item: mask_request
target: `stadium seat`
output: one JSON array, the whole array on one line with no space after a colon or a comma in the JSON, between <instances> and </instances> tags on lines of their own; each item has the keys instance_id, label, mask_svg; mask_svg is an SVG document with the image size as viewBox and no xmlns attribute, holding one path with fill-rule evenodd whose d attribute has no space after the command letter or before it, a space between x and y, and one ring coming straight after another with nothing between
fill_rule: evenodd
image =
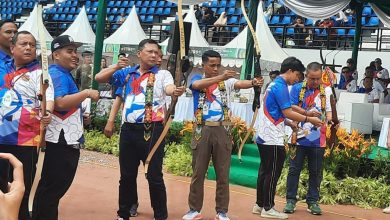
<instances>
[{"instance_id":1,"label":"stadium seat","mask_svg":"<svg viewBox=\"0 0 390 220\"><path fill-rule=\"evenodd\" d=\"M128 7L132 7L136 4L135 3L134 1L130 1Z\"/></svg>"},{"instance_id":2,"label":"stadium seat","mask_svg":"<svg viewBox=\"0 0 390 220\"><path fill-rule=\"evenodd\" d=\"M62 14L60 15L58 20L61 21L65 21L66 19L66 14Z\"/></svg>"},{"instance_id":3,"label":"stadium seat","mask_svg":"<svg viewBox=\"0 0 390 220\"><path fill-rule=\"evenodd\" d=\"M159 1L157 5L157 7L164 7L165 5L165 1Z\"/></svg>"},{"instance_id":4,"label":"stadium seat","mask_svg":"<svg viewBox=\"0 0 390 220\"><path fill-rule=\"evenodd\" d=\"M121 7L125 8L129 7L129 1L123 1L120 6Z\"/></svg>"},{"instance_id":5,"label":"stadium seat","mask_svg":"<svg viewBox=\"0 0 390 220\"><path fill-rule=\"evenodd\" d=\"M143 15L147 13L147 8L141 8L141 9L139 13L139 14Z\"/></svg>"},{"instance_id":6,"label":"stadium seat","mask_svg":"<svg viewBox=\"0 0 390 220\"><path fill-rule=\"evenodd\" d=\"M290 25L291 23L291 17L289 16L284 16L281 22L282 25Z\"/></svg>"},{"instance_id":7,"label":"stadium seat","mask_svg":"<svg viewBox=\"0 0 390 220\"><path fill-rule=\"evenodd\" d=\"M76 9L77 8L74 7L70 8L70 9L69 13L76 14Z\"/></svg>"},{"instance_id":8,"label":"stadium seat","mask_svg":"<svg viewBox=\"0 0 390 220\"><path fill-rule=\"evenodd\" d=\"M365 26L372 27L379 26L379 21L378 17L371 17L368 22L369 23L365 24Z\"/></svg>"},{"instance_id":9,"label":"stadium seat","mask_svg":"<svg viewBox=\"0 0 390 220\"><path fill-rule=\"evenodd\" d=\"M278 25L280 20L280 17L276 15L272 16L272 17L269 23L271 25Z\"/></svg>"},{"instance_id":10,"label":"stadium seat","mask_svg":"<svg viewBox=\"0 0 390 220\"><path fill-rule=\"evenodd\" d=\"M114 15L110 15L108 18L109 23L110 22L114 22L115 20L115 16Z\"/></svg>"},{"instance_id":11,"label":"stadium seat","mask_svg":"<svg viewBox=\"0 0 390 220\"><path fill-rule=\"evenodd\" d=\"M70 9L67 7L65 9L64 7L63 13L64 13L68 14Z\"/></svg>"},{"instance_id":12,"label":"stadium seat","mask_svg":"<svg viewBox=\"0 0 390 220\"><path fill-rule=\"evenodd\" d=\"M148 9L147 12L148 15L153 15L155 12L155 8L153 7L152 9L152 7Z\"/></svg>"},{"instance_id":13,"label":"stadium seat","mask_svg":"<svg viewBox=\"0 0 390 220\"><path fill-rule=\"evenodd\" d=\"M118 13L119 14L125 13L126 9L124 8L119 8Z\"/></svg>"},{"instance_id":14,"label":"stadium seat","mask_svg":"<svg viewBox=\"0 0 390 220\"><path fill-rule=\"evenodd\" d=\"M228 8L235 8L236 2L235 0L230 0L227 5Z\"/></svg>"},{"instance_id":15,"label":"stadium seat","mask_svg":"<svg viewBox=\"0 0 390 220\"><path fill-rule=\"evenodd\" d=\"M242 15L242 11L241 8L236 8L235 11L234 15L239 15L237 16Z\"/></svg>"},{"instance_id":16,"label":"stadium seat","mask_svg":"<svg viewBox=\"0 0 390 220\"><path fill-rule=\"evenodd\" d=\"M305 26L313 26L314 24L314 23L313 19L308 19L310 18L306 19L305 24Z\"/></svg>"},{"instance_id":17,"label":"stadium seat","mask_svg":"<svg viewBox=\"0 0 390 220\"><path fill-rule=\"evenodd\" d=\"M277 28L274 30L274 34L277 35L282 35L283 33L283 28Z\"/></svg>"},{"instance_id":18,"label":"stadium seat","mask_svg":"<svg viewBox=\"0 0 390 220\"><path fill-rule=\"evenodd\" d=\"M212 1L209 7L213 7L211 8L215 7L213 8L218 7L218 2L219 1L215 0L213 1Z\"/></svg>"},{"instance_id":19,"label":"stadium seat","mask_svg":"<svg viewBox=\"0 0 390 220\"><path fill-rule=\"evenodd\" d=\"M157 5L157 1L152 1L149 5L149 7L154 7L154 9Z\"/></svg>"},{"instance_id":20,"label":"stadium seat","mask_svg":"<svg viewBox=\"0 0 390 220\"><path fill-rule=\"evenodd\" d=\"M163 8L157 8L157 10L155 12L156 15L163 15Z\"/></svg>"},{"instance_id":21,"label":"stadium seat","mask_svg":"<svg viewBox=\"0 0 390 220\"><path fill-rule=\"evenodd\" d=\"M233 15L235 11L235 8L229 8L227 11L227 15Z\"/></svg>"},{"instance_id":22,"label":"stadium seat","mask_svg":"<svg viewBox=\"0 0 390 220\"><path fill-rule=\"evenodd\" d=\"M232 16L228 19L227 24L229 25L238 24L239 23L238 20L238 16Z\"/></svg>"},{"instance_id":23,"label":"stadium seat","mask_svg":"<svg viewBox=\"0 0 390 220\"><path fill-rule=\"evenodd\" d=\"M142 3L142 1L136 1L135 4L136 8L137 8L141 7Z\"/></svg>"},{"instance_id":24,"label":"stadium seat","mask_svg":"<svg viewBox=\"0 0 390 220\"><path fill-rule=\"evenodd\" d=\"M115 14L113 15L118 14L118 8L112 8L111 10L111 14Z\"/></svg>"},{"instance_id":25,"label":"stadium seat","mask_svg":"<svg viewBox=\"0 0 390 220\"><path fill-rule=\"evenodd\" d=\"M347 17L348 19L347 23L345 24L348 26L353 26L354 25L353 18L351 15Z\"/></svg>"},{"instance_id":26,"label":"stadium seat","mask_svg":"<svg viewBox=\"0 0 390 220\"><path fill-rule=\"evenodd\" d=\"M354 37L355 35L355 29L351 29L349 30L347 35L350 37Z\"/></svg>"},{"instance_id":27,"label":"stadium seat","mask_svg":"<svg viewBox=\"0 0 390 220\"><path fill-rule=\"evenodd\" d=\"M114 7L115 3L115 1L109 1L109 4L108 2L107 7L111 8Z\"/></svg>"},{"instance_id":28,"label":"stadium seat","mask_svg":"<svg viewBox=\"0 0 390 220\"><path fill-rule=\"evenodd\" d=\"M343 36L347 35L346 34L346 30L344 29L337 29L337 35L342 37Z\"/></svg>"},{"instance_id":29,"label":"stadium seat","mask_svg":"<svg viewBox=\"0 0 390 220\"><path fill-rule=\"evenodd\" d=\"M95 1L92 5L91 7L97 8L99 3L98 1Z\"/></svg>"},{"instance_id":30,"label":"stadium seat","mask_svg":"<svg viewBox=\"0 0 390 220\"><path fill-rule=\"evenodd\" d=\"M89 13L91 14L95 14L93 15L97 14L97 9L95 6L93 9L92 7Z\"/></svg>"},{"instance_id":31,"label":"stadium seat","mask_svg":"<svg viewBox=\"0 0 390 220\"><path fill-rule=\"evenodd\" d=\"M115 6L115 7L119 7L117 8L121 7L122 1L116 1Z\"/></svg>"},{"instance_id":32,"label":"stadium seat","mask_svg":"<svg viewBox=\"0 0 390 220\"><path fill-rule=\"evenodd\" d=\"M163 15L166 16L170 15L171 13L171 8L165 8L163 12Z\"/></svg>"},{"instance_id":33,"label":"stadium seat","mask_svg":"<svg viewBox=\"0 0 390 220\"><path fill-rule=\"evenodd\" d=\"M221 13L225 12L225 8L219 8L216 13L218 15L223 14Z\"/></svg>"},{"instance_id":34,"label":"stadium seat","mask_svg":"<svg viewBox=\"0 0 390 220\"><path fill-rule=\"evenodd\" d=\"M55 14L52 19L54 20L52 21L58 21L59 17L59 14Z\"/></svg>"},{"instance_id":35,"label":"stadium seat","mask_svg":"<svg viewBox=\"0 0 390 220\"><path fill-rule=\"evenodd\" d=\"M145 18L144 23L153 23L153 15L149 15Z\"/></svg>"},{"instance_id":36,"label":"stadium seat","mask_svg":"<svg viewBox=\"0 0 390 220\"><path fill-rule=\"evenodd\" d=\"M142 7L148 7L150 3L149 1L144 1L142 5Z\"/></svg>"},{"instance_id":37,"label":"stadium seat","mask_svg":"<svg viewBox=\"0 0 390 220\"><path fill-rule=\"evenodd\" d=\"M139 18L141 23L143 23L145 19L145 15L140 15L140 17Z\"/></svg>"},{"instance_id":38,"label":"stadium seat","mask_svg":"<svg viewBox=\"0 0 390 220\"><path fill-rule=\"evenodd\" d=\"M86 1L85 6L86 8L90 8L91 6L91 1Z\"/></svg>"},{"instance_id":39,"label":"stadium seat","mask_svg":"<svg viewBox=\"0 0 390 220\"><path fill-rule=\"evenodd\" d=\"M287 28L286 35L291 36L292 36L296 33L295 32L294 28Z\"/></svg>"},{"instance_id":40,"label":"stadium seat","mask_svg":"<svg viewBox=\"0 0 390 220\"><path fill-rule=\"evenodd\" d=\"M66 18L66 21L73 21L74 19L74 18L73 14L68 14Z\"/></svg>"},{"instance_id":41,"label":"stadium seat","mask_svg":"<svg viewBox=\"0 0 390 220\"><path fill-rule=\"evenodd\" d=\"M371 7L367 6L369 7L364 7L362 12L362 16L371 16L372 12L372 11Z\"/></svg>"},{"instance_id":42,"label":"stadium seat","mask_svg":"<svg viewBox=\"0 0 390 220\"><path fill-rule=\"evenodd\" d=\"M224 8L227 7L227 5L226 7L227 3L226 0L221 0L219 6L220 7Z\"/></svg>"},{"instance_id":43,"label":"stadium seat","mask_svg":"<svg viewBox=\"0 0 390 220\"><path fill-rule=\"evenodd\" d=\"M247 23L247 22L244 16L243 15L240 19L239 24L242 25L246 25Z\"/></svg>"},{"instance_id":44,"label":"stadium seat","mask_svg":"<svg viewBox=\"0 0 390 220\"><path fill-rule=\"evenodd\" d=\"M231 30L232 33L239 33L239 27L232 27Z\"/></svg>"},{"instance_id":45,"label":"stadium seat","mask_svg":"<svg viewBox=\"0 0 390 220\"><path fill-rule=\"evenodd\" d=\"M362 26L366 26L366 17L362 17L361 20L361 24Z\"/></svg>"}]
</instances>

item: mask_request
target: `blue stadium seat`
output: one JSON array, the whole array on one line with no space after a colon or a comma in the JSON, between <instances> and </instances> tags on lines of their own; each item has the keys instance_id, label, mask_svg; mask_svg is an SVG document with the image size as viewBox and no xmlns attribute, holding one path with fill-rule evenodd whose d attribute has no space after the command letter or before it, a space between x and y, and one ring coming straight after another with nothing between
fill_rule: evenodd
<instances>
[{"instance_id":1,"label":"blue stadium seat","mask_svg":"<svg viewBox=\"0 0 390 220\"><path fill-rule=\"evenodd\" d=\"M65 7L70 7L72 2L70 1L65 1L64 4Z\"/></svg>"},{"instance_id":2,"label":"blue stadium seat","mask_svg":"<svg viewBox=\"0 0 390 220\"><path fill-rule=\"evenodd\" d=\"M118 14L118 8L112 8L111 10L111 14Z\"/></svg>"},{"instance_id":3,"label":"blue stadium seat","mask_svg":"<svg viewBox=\"0 0 390 220\"><path fill-rule=\"evenodd\" d=\"M247 22L244 16L243 15L240 19L239 23L240 25L244 25L245 24L246 26Z\"/></svg>"},{"instance_id":4,"label":"blue stadium seat","mask_svg":"<svg viewBox=\"0 0 390 220\"><path fill-rule=\"evenodd\" d=\"M228 19L227 24L229 25L236 24L240 23L238 21L238 16L232 16Z\"/></svg>"},{"instance_id":5,"label":"blue stadium seat","mask_svg":"<svg viewBox=\"0 0 390 220\"><path fill-rule=\"evenodd\" d=\"M121 7L122 1L116 1L115 6L115 7L119 7L117 8Z\"/></svg>"},{"instance_id":6,"label":"blue stadium seat","mask_svg":"<svg viewBox=\"0 0 390 220\"><path fill-rule=\"evenodd\" d=\"M69 12L69 13L76 14L76 8L74 7L72 7Z\"/></svg>"},{"instance_id":7,"label":"blue stadium seat","mask_svg":"<svg viewBox=\"0 0 390 220\"><path fill-rule=\"evenodd\" d=\"M350 37L354 37L355 35L355 29L351 29L349 30L347 35Z\"/></svg>"},{"instance_id":8,"label":"blue stadium seat","mask_svg":"<svg viewBox=\"0 0 390 220\"><path fill-rule=\"evenodd\" d=\"M218 7L218 2L219 1L215 0L211 2L210 7Z\"/></svg>"},{"instance_id":9,"label":"blue stadium seat","mask_svg":"<svg viewBox=\"0 0 390 220\"><path fill-rule=\"evenodd\" d=\"M65 8L58 8L56 13L61 13L59 14L63 13L63 9Z\"/></svg>"},{"instance_id":10,"label":"blue stadium seat","mask_svg":"<svg viewBox=\"0 0 390 220\"><path fill-rule=\"evenodd\" d=\"M141 23L143 23L145 19L145 15L140 15L140 17L139 18Z\"/></svg>"},{"instance_id":11,"label":"blue stadium seat","mask_svg":"<svg viewBox=\"0 0 390 220\"><path fill-rule=\"evenodd\" d=\"M313 26L314 24L314 23L313 19L311 19L307 18L305 22L305 26Z\"/></svg>"},{"instance_id":12,"label":"blue stadium seat","mask_svg":"<svg viewBox=\"0 0 390 220\"><path fill-rule=\"evenodd\" d=\"M353 18L351 15L346 17L348 18L348 20L346 24L348 26L353 26L354 25Z\"/></svg>"},{"instance_id":13,"label":"blue stadium seat","mask_svg":"<svg viewBox=\"0 0 390 220\"><path fill-rule=\"evenodd\" d=\"M155 12L155 8L153 7L154 8L150 7L147 11L148 16L149 15L153 15Z\"/></svg>"},{"instance_id":14,"label":"blue stadium seat","mask_svg":"<svg viewBox=\"0 0 390 220\"><path fill-rule=\"evenodd\" d=\"M234 15L239 15L237 16L242 15L242 11L241 8L236 8L235 11Z\"/></svg>"},{"instance_id":15,"label":"blue stadium seat","mask_svg":"<svg viewBox=\"0 0 390 220\"><path fill-rule=\"evenodd\" d=\"M77 6L78 2L77 1L73 1L71 5L71 7L77 7L78 5Z\"/></svg>"},{"instance_id":16,"label":"blue stadium seat","mask_svg":"<svg viewBox=\"0 0 390 220\"><path fill-rule=\"evenodd\" d=\"M129 1L123 1L120 6L121 7L125 7L123 8L129 7Z\"/></svg>"},{"instance_id":17,"label":"blue stadium seat","mask_svg":"<svg viewBox=\"0 0 390 220\"><path fill-rule=\"evenodd\" d=\"M52 19L54 20L52 21L58 21L59 19L59 14L55 14Z\"/></svg>"},{"instance_id":18,"label":"blue stadium seat","mask_svg":"<svg viewBox=\"0 0 390 220\"><path fill-rule=\"evenodd\" d=\"M337 35L340 36L345 36L346 34L346 30L344 29L337 29Z\"/></svg>"},{"instance_id":19,"label":"blue stadium seat","mask_svg":"<svg viewBox=\"0 0 390 220\"><path fill-rule=\"evenodd\" d=\"M225 12L225 8L219 8L216 13L218 15L223 14L221 13Z\"/></svg>"},{"instance_id":20,"label":"blue stadium seat","mask_svg":"<svg viewBox=\"0 0 390 220\"><path fill-rule=\"evenodd\" d=\"M165 1L159 1L157 5L157 7L164 7L165 5Z\"/></svg>"},{"instance_id":21,"label":"blue stadium seat","mask_svg":"<svg viewBox=\"0 0 390 220\"><path fill-rule=\"evenodd\" d=\"M115 23L112 27L113 30L117 30L118 29L120 25L116 24Z\"/></svg>"},{"instance_id":22,"label":"blue stadium seat","mask_svg":"<svg viewBox=\"0 0 390 220\"><path fill-rule=\"evenodd\" d=\"M211 9L215 14L217 12L217 8L211 8Z\"/></svg>"},{"instance_id":23,"label":"blue stadium seat","mask_svg":"<svg viewBox=\"0 0 390 220\"><path fill-rule=\"evenodd\" d=\"M133 7L135 3L134 1L130 1L128 7Z\"/></svg>"},{"instance_id":24,"label":"blue stadium seat","mask_svg":"<svg viewBox=\"0 0 390 220\"><path fill-rule=\"evenodd\" d=\"M166 16L170 15L171 13L171 8L165 8L163 12L163 15Z\"/></svg>"},{"instance_id":25,"label":"blue stadium seat","mask_svg":"<svg viewBox=\"0 0 390 220\"><path fill-rule=\"evenodd\" d=\"M323 37L327 37L328 36L327 29L323 29L318 35L318 36Z\"/></svg>"},{"instance_id":26,"label":"blue stadium seat","mask_svg":"<svg viewBox=\"0 0 390 220\"><path fill-rule=\"evenodd\" d=\"M289 16L284 16L281 22L282 25L290 25L291 23L291 17Z\"/></svg>"},{"instance_id":27,"label":"blue stadium seat","mask_svg":"<svg viewBox=\"0 0 390 220\"><path fill-rule=\"evenodd\" d=\"M73 14L68 14L66 18L66 21L73 21L74 19L74 18Z\"/></svg>"},{"instance_id":28,"label":"blue stadium seat","mask_svg":"<svg viewBox=\"0 0 390 220\"><path fill-rule=\"evenodd\" d=\"M362 26L366 26L366 17L362 17L361 20L361 22Z\"/></svg>"},{"instance_id":29,"label":"blue stadium seat","mask_svg":"<svg viewBox=\"0 0 390 220\"><path fill-rule=\"evenodd\" d=\"M364 25L366 26L373 27L378 26L380 22L379 21L378 17L371 17L368 22L368 23Z\"/></svg>"},{"instance_id":30,"label":"blue stadium seat","mask_svg":"<svg viewBox=\"0 0 390 220\"><path fill-rule=\"evenodd\" d=\"M119 8L118 13L119 14L125 13L126 9L124 8Z\"/></svg>"},{"instance_id":31,"label":"blue stadium seat","mask_svg":"<svg viewBox=\"0 0 390 220\"><path fill-rule=\"evenodd\" d=\"M136 1L135 5L137 9L138 8L141 7L142 3L142 1Z\"/></svg>"},{"instance_id":32,"label":"blue stadium seat","mask_svg":"<svg viewBox=\"0 0 390 220\"><path fill-rule=\"evenodd\" d=\"M128 14L130 14L132 8L128 7L130 8L127 8L125 13Z\"/></svg>"},{"instance_id":33,"label":"blue stadium seat","mask_svg":"<svg viewBox=\"0 0 390 220\"><path fill-rule=\"evenodd\" d=\"M147 8L141 8L141 9L139 13L139 14L143 15L147 13Z\"/></svg>"},{"instance_id":34,"label":"blue stadium seat","mask_svg":"<svg viewBox=\"0 0 390 220\"><path fill-rule=\"evenodd\" d=\"M274 34L277 35L282 35L283 33L283 28L277 28L274 30Z\"/></svg>"},{"instance_id":35,"label":"blue stadium seat","mask_svg":"<svg viewBox=\"0 0 390 220\"><path fill-rule=\"evenodd\" d=\"M148 7L150 3L149 1L144 1L142 5L142 7Z\"/></svg>"},{"instance_id":36,"label":"blue stadium seat","mask_svg":"<svg viewBox=\"0 0 390 220\"><path fill-rule=\"evenodd\" d=\"M111 23L115 21L115 16L114 15L111 15L108 17L108 21Z\"/></svg>"},{"instance_id":37,"label":"blue stadium seat","mask_svg":"<svg viewBox=\"0 0 390 220\"><path fill-rule=\"evenodd\" d=\"M67 28L67 24L65 23L63 23L60 25L60 29L66 29Z\"/></svg>"},{"instance_id":38,"label":"blue stadium seat","mask_svg":"<svg viewBox=\"0 0 390 220\"><path fill-rule=\"evenodd\" d=\"M67 6L65 9L64 7L63 13L64 13L68 14L70 10Z\"/></svg>"},{"instance_id":39,"label":"blue stadium seat","mask_svg":"<svg viewBox=\"0 0 390 220\"><path fill-rule=\"evenodd\" d=\"M145 18L144 23L153 23L153 15L149 15Z\"/></svg>"},{"instance_id":40,"label":"blue stadium seat","mask_svg":"<svg viewBox=\"0 0 390 220\"><path fill-rule=\"evenodd\" d=\"M371 7L367 6L369 7L364 7L362 12L362 16L371 16L372 12L372 11Z\"/></svg>"},{"instance_id":41,"label":"blue stadium seat","mask_svg":"<svg viewBox=\"0 0 390 220\"><path fill-rule=\"evenodd\" d=\"M60 15L58 20L61 21L65 21L66 19L66 14L62 14Z\"/></svg>"},{"instance_id":42,"label":"blue stadium seat","mask_svg":"<svg viewBox=\"0 0 390 220\"><path fill-rule=\"evenodd\" d=\"M236 2L235 0L230 0L227 5L227 7L231 8L235 8Z\"/></svg>"},{"instance_id":43,"label":"blue stadium seat","mask_svg":"<svg viewBox=\"0 0 390 220\"><path fill-rule=\"evenodd\" d=\"M280 18L278 15L274 15L274 17L273 15L269 23L271 25L275 25L279 24Z\"/></svg>"},{"instance_id":44,"label":"blue stadium seat","mask_svg":"<svg viewBox=\"0 0 390 220\"><path fill-rule=\"evenodd\" d=\"M229 8L227 12L227 15L233 15L235 11L235 8Z\"/></svg>"},{"instance_id":45,"label":"blue stadium seat","mask_svg":"<svg viewBox=\"0 0 390 220\"><path fill-rule=\"evenodd\" d=\"M107 7L106 11L107 15L111 13L111 8ZM88 13L88 12L87 11L87 13Z\"/></svg>"},{"instance_id":46,"label":"blue stadium seat","mask_svg":"<svg viewBox=\"0 0 390 220\"><path fill-rule=\"evenodd\" d=\"M85 6L86 8L90 8L91 6L91 1L86 1Z\"/></svg>"},{"instance_id":47,"label":"blue stadium seat","mask_svg":"<svg viewBox=\"0 0 390 220\"><path fill-rule=\"evenodd\" d=\"M109 1L109 4L108 2L107 7L111 8L114 7L115 3L115 1Z\"/></svg>"},{"instance_id":48,"label":"blue stadium seat","mask_svg":"<svg viewBox=\"0 0 390 220\"><path fill-rule=\"evenodd\" d=\"M93 9L92 7L89 13L91 14L95 14L93 15L97 14L97 9L95 6Z\"/></svg>"},{"instance_id":49,"label":"blue stadium seat","mask_svg":"<svg viewBox=\"0 0 390 220\"><path fill-rule=\"evenodd\" d=\"M232 33L239 33L239 27L232 27L231 30Z\"/></svg>"},{"instance_id":50,"label":"blue stadium seat","mask_svg":"<svg viewBox=\"0 0 390 220\"><path fill-rule=\"evenodd\" d=\"M156 7L157 5L157 1L152 1L149 5L149 7Z\"/></svg>"},{"instance_id":51,"label":"blue stadium seat","mask_svg":"<svg viewBox=\"0 0 390 220\"><path fill-rule=\"evenodd\" d=\"M220 7L224 7L222 8L228 7L226 6L227 4L226 0L221 0L219 6Z\"/></svg>"},{"instance_id":52,"label":"blue stadium seat","mask_svg":"<svg viewBox=\"0 0 390 220\"><path fill-rule=\"evenodd\" d=\"M87 16L89 21L95 21L93 19L93 15L89 15Z\"/></svg>"},{"instance_id":53,"label":"blue stadium seat","mask_svg":"<svg viewBox=\"0 0 390 220\"><path fill-rule=\"evenodd\" d=\"M92 5L92 7L98 7L99 2L97 1L95 1Z\"/></svg>"},{"instance_id":54,"label":"blue stadium seat","mask_svg":"<svg viewBox=\"0 0 390 220\"><path fill-rule=\"evenodd\" d=\"M163 8L157 8L157 10L155 12L156 15L163 15Z\"/></svg>"},{"instance_id":55,"label":"blue stadium seat","mask_svg":"<svg viewBox=\"0 0 390 220\"><path fill-rule=\"evenodd\" d=\"M294 28L287 28L286 35L291 36L292 36L296 33L295 32Z\"/></svg>"}]
</instances>

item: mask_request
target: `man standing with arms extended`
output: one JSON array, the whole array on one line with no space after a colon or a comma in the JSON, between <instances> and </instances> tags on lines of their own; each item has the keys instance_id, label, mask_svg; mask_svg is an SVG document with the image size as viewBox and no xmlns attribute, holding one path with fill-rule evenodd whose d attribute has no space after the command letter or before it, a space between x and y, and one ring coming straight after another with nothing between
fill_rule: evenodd
<instances>
[{"instance_id":1,"label":"man standing with arms extended","mask_svg":"<svg viewBox=\"0 0 390 220\"><path fill-rule=\"evenodd\" d=\"M238 80L234 78L238 74L234 71L224 71L221 75L220 71L221 63L221 56L217 51L209 50L202 55L202 63L204 74L197 74L192 77L190 87L193 92L194 98L194 112L196 120L194 136L191 144L192 150L192 167L193 171L188 202L190 209L187 214L183 216L183 220L202 219L201 208L202 210L204 195L204 182L205 176L211 156L217 177L216 202L216 213L215 220L230 220L227 216L229 201L229 174L232 146L232 140L230 132L231 127L229 106L231 93L235 90L244 89L263 85L263 79L243 80Z\"/></svg>"},{"instance_id":2,"label":"man standing with arms extended","mask_svg":"<svg viewBox=\"0 0 390 220\"><path fill-rule=\"evenodd\" d=\"M316 117L311 117L303 115L293 111L290 100L288 89L288 85L292 85L298 81L300 76L305 69L301 61L294 57L288 57L281 63L281 73L269 86L266 91L259 113L259 121L260 123L257 134L257 143L261 161L258 177L257 188L257 200L252 211L255 214L259 214L265 218L287 219L288 215L277 211L274 207L275 203L274 201L277 183L281 173L285 159L286 154L284 145L285 135L285 118L295 121L304 122L310 122L316 126L322 126L322 121Z\"/></svg>"},{"instance_id":3,"label":"man standing with arms extended","mask_svg":"<svg viewBox=\"0 0 390 220\"><path fill-rule=\"evenodd\" d=\"M58 219L58 208L59 202L71 185L77 169L81 146L84 142L83 129L83 119L82 115L81 104L86 98L90 98L94 101L99 100L99 93L95 90L87 89L79 91L71 74L71 71L76 68L79 60L77 53L77 49L82 43L76 43L69 35L63 35L54 39L51 44L51 48L54 64L49 66L49 73L53 81L55 104L52 123L47 127L46 138L46 152L41 179L38 186L34 202L33 219L40 220L53 220Z\"/></svg>"},{"instance_id":4,"label":"man standing with arms extended","mask_svg":"<svg viewBox=\"0 0 390 220\"><path fill-rule=\"evenodd\" d=\"M122 112L122 119L123 123L121 128L119 148L120 150L119 156L120 170L121 177L119 183L119 209L117 212L118 220L128 220L130 216L130 209L133 204L137 188L136 181L140 161L145 162L150 150L161 134L163 129L163 122L166 114L165 110L166 96L179 96L185 91L185 87L175 87L172 76L168 71L159 70L157 63L159 55L159 47L157 42L151 39L146 39L139 42L137 55L139 59L139 64L132 67L127 67L114 72L110 71L103 71L96 75L96 80L102 83L112 81L114 85L123 88L122 99L124 102L124 108ZM151 201L155 220L166 220L168 216L166 190L163 178L162 167L165 143L162 143L159 147L151 160L147 176Z\"/></svg>"},{"instance_id":5,"label":"man standing with arms extended","mask_svg":"<svg viewBox=\"0 0 390 220\"><path fill-rule=\"evenodd\" d=\"M32 34L26 31L22 31L15 34L11 43L10 51L14 59L7 61L0 70L0 153L11 153L20 160L23 164L25 191L19 213L19 220L30 219L28 209L28 198L35 173L35 165L37 161L37 145L39 145L40 135L40 123L46 126L51 122L51 113L54 107L53 96L53 87L50 80L48 89L46 91L47 109L46 116L41 119L40 115L45 114L39 111L40 107L40 102L37 98L40 93L42 70L36 58L36 41ZM11 179L13 174L10 174Z\"/></svg>"},{"instance_id":6,"label":"man standing with arms extended","mask_svg":"<svg viewBox=\"0 0 390 220\"><path fill-rule=\"evenodd\" d=\"M320 184L322 179L322 165L326 144L326 123L317 129L311 122L301 123L293 129L301 128L301 131L298 131L298 139L296 143L292 143L296 148L295 154L291 155L288 175L287 180L287 194L286 196L287 202L283 212L288 213L292 213L296 210L297 194L299 178L306 156L308 161L309 179L309 187L306 199L308 206L308 211L314 215L321 215L322 211L318 205ZM303 115L314 117L318 117L325 122L332 120L332 115L330 102L331 88L321 84L322 71L321 64L314 62L307 65L306 76L306 80L293 86L290 92L290 98L293 110Z\"/></svg>"}]
</instances>

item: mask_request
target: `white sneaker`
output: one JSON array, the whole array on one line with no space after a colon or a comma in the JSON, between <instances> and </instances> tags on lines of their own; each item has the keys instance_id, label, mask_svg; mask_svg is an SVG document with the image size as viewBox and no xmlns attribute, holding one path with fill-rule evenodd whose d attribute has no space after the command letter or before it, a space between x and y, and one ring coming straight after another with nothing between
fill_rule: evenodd
<instances>
[{"instance_id":1,"label":"white sneaker","mask_svg":"<svg viewBox=\"0 0 390 220\"><path fill-rule=\"evenodd\" d=\"M255 214L259 214L260 215L262 211L263 207L257 206L259 205L255 203L254 207L253 205L252 213Z\"/></svg>"},{"instance_id":2,"label":"white sneaker","mask_svg":"<svg viewBox=\"0 0 390 220\"><path fill-rule=\"evenodd\" d=\"M384 213L389 214L390 214L390 206L384 209L383 210Z\"/></svg>"},{"instance_id":3,"label":"white sneaker","mask_svg":"<svg viewBox=\"0 0 390 220\"><path fill-rule=\"evenodd\" d=\"M261 217L267 218L280 219L288 219L288 215L284 213L279 212L273 208L271 208L271 209L267 211L264 208L261 213Z\"/></svg>"},{"instance_id":4,"label":"white sneaker","mask_svg":"<svg viewBox=\"0 0 390 220\"><path fill-rule=\"evenodd\" d=\"M197 211L193 210L189 210L186 215L185 215L181 218L184 220L201 220L203 218L201 213Z\"/></svg>"},{"instance_id":5,"label":"white sneaker","mask_svg":"<svg viewBox=\"0 0 390 220\"><path fill-rule=\"evenodd\" d=\"M228 215L224 212L218 212L215 217L215 220L231 220L226 216Z\"/></svg>"}]
</instances>

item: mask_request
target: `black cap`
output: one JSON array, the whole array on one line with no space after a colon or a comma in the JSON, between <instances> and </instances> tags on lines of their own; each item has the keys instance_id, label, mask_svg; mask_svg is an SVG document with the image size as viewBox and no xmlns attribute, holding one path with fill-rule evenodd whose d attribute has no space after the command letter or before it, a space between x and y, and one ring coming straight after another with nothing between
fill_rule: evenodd
<instances>
[{"instance_id":1,"label":"black cap","mask_svg":"<svg viewBox=\"0 0 390 220\"><path fill-rule=\"evenodd\" d=\"M57 37L52 41L51 46L51 51L53 52L64 47L69 45L73 45L77 47L80 47L82 44L83 43L75 42L71 36L67 35L62 35Z\"/></svg>"},{"instance_id":2,"label":"black cap","mask_svg":"<svg viewBox=\"0 0 390 220\"><path fill-rule=\"evenodd\" d=\"M376 63L382 64L382 62L380 58L376 58L375 60L375 64Z\"/></svg>"}]
</instances>

